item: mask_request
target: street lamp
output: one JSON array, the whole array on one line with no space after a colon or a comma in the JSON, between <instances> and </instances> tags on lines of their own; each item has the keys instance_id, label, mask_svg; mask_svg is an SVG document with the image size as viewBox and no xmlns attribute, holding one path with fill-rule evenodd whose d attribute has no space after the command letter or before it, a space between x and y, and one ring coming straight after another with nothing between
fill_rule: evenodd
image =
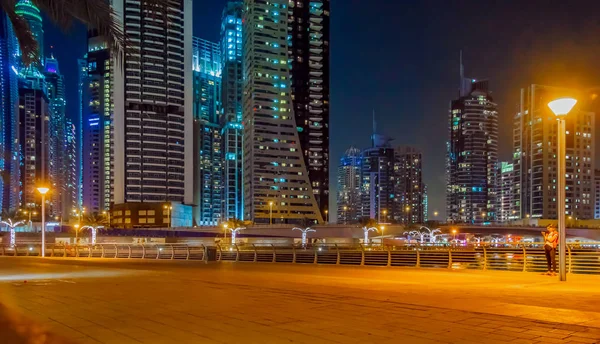
<instances>
[{"instance_id":1,"label":"street lamp","mask_svg":"<svg viewBox=\"0 0 600 344\"><path fill-rule=\"evenodd\" d=\"M437 217L439 213L437 212L439 211L434 211L434 216Z\"/></svg>"},{"instance_id":2,"label":"street lamp","mask_svg":"<svg viewBox=\"0 0 600 344\"><path fill-rule=\"evenodd\" d=\"M42 220L41 218L42 224L42 239L41 256L45 258L45 195L49 190L49 188L45 187L39 187L37 188L38 192L42 195L42 213L41 211Z\"/></svg>"},{"instance_id":3,"label":"street lamp","mask_svg":"<svg viewBox=\"0 0 600 344\"><path fill-rule=\"evenodd\" d=\"M326 216L326 222L328 225L328 210L325 210L324 212Z\"/></svg>"},{"instance_id":4,"label":"street lamp","mask_svg":"<svg viewBox=\"0 0 600 344\"><path fill-rule=\"evenodd\" d=\"M381 231L381 244L383 248L384 236L384 231L385 227L383 225L380 227Z\"/></svg>"},{"instance_id":5,"label":"street lamp","mask_svg":"<svg viewBox=\"0 0 600 344\"><path fill-rule=\"evenodd\" d=\"M577 99L567 97L554 100L548 103L548 106L558 119L557 144L557 149L558 165L557 163L558 187L557 207L558 217L559 245L559 275L560 281L566 281L566 237L565 214L565 199L566 179L565 181L566 165L565 159L566 153L566 136L565 117L573 108L577 102Z\"/></svg>"},{"instance_id":6,"label":"street lamp","mask_svg":"<svg viewBox=\"0 0 600 344\"><path fill-rule=\"evenodd\" d=\"M226 223L223 224L224 230L224 241L226 241L226 237L228 226L228 224Z\"/></svg>"},{"instance_id":7,"label":"street lamp","mask_svg":"<svg viewBox=\"0 0 600 344\"><path fill-rule=\"evenodd\" d=\"M456 229L453 229L452 232L454 236L454 241L456 241L456 237L457 231Z\"/></svg>"},{"instance_id":8,"label":"street lamp","mask_svg":"<svg viewBox=\"0 0 600 344\"><path fill-rule=\"evenodd\" d=\"M78 230L80 226L80 224L78 223L74 225L76 234L76 238L75 243L77 246L78 242Z\"/></svg>"},{"instance_id":9,"label":"street lamp","mask_svg":"<svg viewBox=\"0 0 600 344\"><path fill-rule=\"evenodd\" d=\"M343 216L344 222L345 225L347 222L347 211L348 207L346 206L343 207L344 212Z\"/></svg>"},{"instance_id":10,"label":"street lamp","mask_svg":"<svg viewBox=\"0 0 600 344\"><path fill-rule=\"evenodd\" d=\"M163 209L167 210L168 220L168 229L172 228L171 227L171 214L172 206L168 205L164 205Z\"/></svg>"},{"instance_id":11,"label":"street lamp","mask_svg":"<svg viewBox=\"0 0 600 344\"><path fill-rule=\"evenodd\" d=\"M272 210L273 202L271 201L269 202L270 214L270 219L269 224L272 225Z\"/></svg>"}]
</instances>

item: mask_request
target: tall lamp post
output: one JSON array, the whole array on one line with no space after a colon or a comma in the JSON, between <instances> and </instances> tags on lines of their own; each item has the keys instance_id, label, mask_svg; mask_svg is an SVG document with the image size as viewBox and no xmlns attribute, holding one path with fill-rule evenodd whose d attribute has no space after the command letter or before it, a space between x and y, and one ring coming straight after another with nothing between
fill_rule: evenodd
<instances>
[{"instance_id":1,"label":"tall lamp post","mask_svg":"<svg viewBox=\"0 0 600 344\"><path fill-rule=\"evenodd\" d=\"M565 160L566 152L566 139L565 116L570 112L577 102L576 99L567 97L554 100L548 103L548 106L557 117L558 119L557 144L557 152L558 164L557 165L558 185L557 210L558 214L559 248L559 275L560 281L566 281L566 237L565 214L565 194L566 182L565 178L566 170L566 164Z\"/></svg>"},{"instance_id":2,"label":"tall lamp post","mask_svg":"<svg viewBox=\"0 0 600 344\"><path fill-rule=\"evenodd\" d=\"M270 212L269 210L270 218L269 225L272 225L272 211L273 201L270 201L269 204Z\"/></svg>"},{"instance_id":3,"label":"tall lamp post","mask_svg":"<svg viewBox=\"0 0 600 344\"><path fill-rule=\"evenodd\" d=\"M326 224L328 224L328 210L325 210L324 212L326 216Z\"/></svg>"},{"instance_id":4,"label":"tall lamp post","mask_svg":"<svg viewBox=\"0 0 600 344\"><path fill-rule=\"evenodd\" d=\"M171 226L171 214L172 206L170 205L164 205L164 209L167 210L168 220L168 227L170 230Z\"/></svg>"},{"instance_id":5,"label":"tall lamp post","mask_svg":"<svg viewBox=\"0 0 600 344\"><path fill-rule=\"evenodd\" d=\"M42 237L41 256L45 258L45 195L49 190L49 188L45 187L38 187L37 189L38 191L42 196L41 214L42 230Z\"/></svg>"}]
</instances>

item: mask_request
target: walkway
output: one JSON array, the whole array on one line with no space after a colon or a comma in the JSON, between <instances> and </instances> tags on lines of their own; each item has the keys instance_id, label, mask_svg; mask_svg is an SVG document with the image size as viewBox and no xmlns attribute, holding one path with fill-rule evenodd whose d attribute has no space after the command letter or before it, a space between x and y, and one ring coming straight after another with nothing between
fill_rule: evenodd
<instances>
[{"instance_id":1,"label":"walkway","mask_svg":"<svg viewBox=\"0 0 600 344\"><path fill-rule=\"evenodd\" d=\"M204 264L196 262L87 261L0 257L0 298L11 310L0 309L0 328L5 329L3 316L21 314L58 335L80 343L396 343L600 343L600 310L597 305L600 298L600 276L570 275L568 283L559 283L556 278L527 273L433 270L331 266L239 263ZM16 342L3 329L0 335L0 343Z\"/></svg>"}]
</instances>

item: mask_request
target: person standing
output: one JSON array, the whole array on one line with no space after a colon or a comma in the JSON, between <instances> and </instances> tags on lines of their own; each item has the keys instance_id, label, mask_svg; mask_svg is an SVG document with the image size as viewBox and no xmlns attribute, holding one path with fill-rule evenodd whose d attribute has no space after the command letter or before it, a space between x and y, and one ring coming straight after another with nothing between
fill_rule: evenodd
<instances>
[{"instance_id":1,"label":"person standing","mask_svg":"<svg viewBox=\"0 0 600 344\"><path fill-rule=\"evenodd\" d=\"M554 276L556 275L556 249L558 242L558 233L555 225L551 224L547 226L548 232L542 232L544 239L544 247L547 263L548 270L547 275Z\"/></svg>"}]
</instances>

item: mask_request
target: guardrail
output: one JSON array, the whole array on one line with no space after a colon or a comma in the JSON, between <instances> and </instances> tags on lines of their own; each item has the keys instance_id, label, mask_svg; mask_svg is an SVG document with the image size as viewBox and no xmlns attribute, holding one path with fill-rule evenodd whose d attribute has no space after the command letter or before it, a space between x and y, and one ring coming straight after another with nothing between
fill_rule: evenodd
<instances>
[{"instance_id":1,"label":"guardrail","mask_svg":"<svg viewBox=\"0 0 600 344\"><path fill-rule=\"evenodd\" d=\"M262 245L217 245L216 261L291 263L341 265L433 268L500 270L530 272L543 272L547 270L545 252L541 244L522 243L524 244L484 244L467 247L463 246L423 246L417 245L397 246L365 245L356 246L336 245L316 245L294 246ZM600 243L579 243L567 245L567 271L571 273L592 274L600 274Z\"/></svg>"},{"instance_id":2,"label":"guardrail","mask_svg":"<svg viewBox=\"0 0 600 344\"><path fill-rule=\"evenodd\" d=\"M64 245L46 244L46 257L83 258L125 258L132 259L193 260L208 261L208 249L205 245L194 246L183 244L109 244L83 245ZM15 245L14 247L0 246L0 256L41 256L41 244L34 245Z\"/></svg>"}]
</instances>

